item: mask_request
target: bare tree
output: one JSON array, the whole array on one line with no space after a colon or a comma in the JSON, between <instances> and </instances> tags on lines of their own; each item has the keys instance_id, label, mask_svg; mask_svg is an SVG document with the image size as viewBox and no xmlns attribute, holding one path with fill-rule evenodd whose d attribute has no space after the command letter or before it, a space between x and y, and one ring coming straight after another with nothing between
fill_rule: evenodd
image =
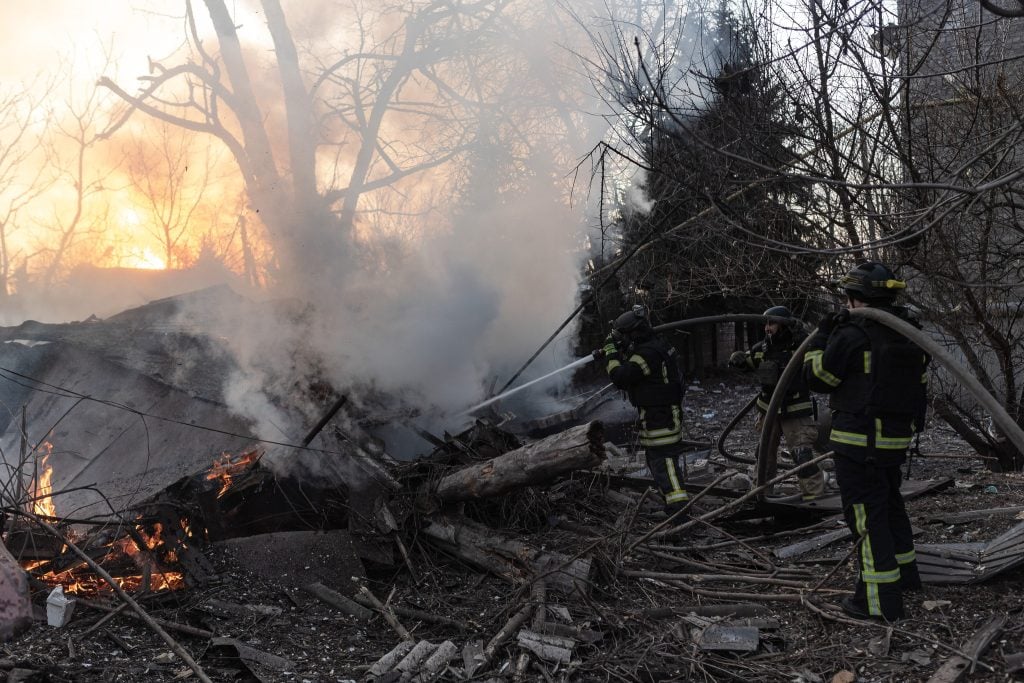
<instances>
[{"instance_id":1,"label":"bare tree","mask_svg":"<svg viewBox=\"0 0 1024 683\"><path fill-rule=\"evenodd\" d=\"M132 94L107 77L99 82L130 105L130 111L104 133L110 136L136 110L194 132L212 135L226 146L241 172L251 206L263 220L278 251L289 264L319 256L334 263L351 257L347 242L366 197L452 160L472 140L474 129L465 124L479 97L471 56L481 54L482 44L508 4L508 0L411 2L404 6L387 6L356 16L357 40L332 54L311 56L303 62L279 0L261 0L274 50L272 56L278 82L276 90L271 88L242 43L235 22L223 0L203 0L217 37L217 52L200 40L193 2L186 1L186 29L194 60L173 66L154 63L140 91ZM323 250L308 249L326 236L330 241ZM283 122L269 112L283 111ZM395 15L405 19L393 29ZM275 140L285 140L283 148L275 148Z\"/></svg>"},{"instance_id":2,"label":"bare tree","mask_svg":"<svg viewBox=\"0 0 1024 683\"><path fill-rule=\"evenodd\" d=\"M133 194L145 210L143 225L162 245L164 261L168 268L181 267L188 264L187 237L197 212L205 198L207 187L211 179L212 151L209 145L202 145L189 133L164 121L158 121L144 127L143 131L132 135L125 151L125 167Z\"/></svg>"},{"instance_id":3,"label":"bare tree","mask_svg":"<svg viewBox=\"0 0 1024 683\"><path fill-rule=\"evenodd\" d=\"M942 336L1019 422L1024 422L1024 349L1022 271L1021 193L1024 189L1024 99L1024 23L1011 11L959 0L906 0L895 7L877 1L808 0L794 4L763 6L756 15L771 29L760 34L774 43L759 65L775 74L798 134L793 156L776 164L738 146L739 137L689 136L703 149L726 163L759 169L766 177L796 181L809 190L789 200L804 216L811 236L794 241L735 221L747 246L784 259L812 253L824 258L819 274L822 285L864 257L890 262L910 278L913 304L931 331ZM1020 468L1023 459L987 423L974 401L938 372L933 395L941 414L985 455L996 455L1005 468ZM699 207L655 235L637 254L674 236L692 233L707 215ZM659 109L657 79L645 90L642 82L621 89ZM722 214L734 213L749 190L741 188L721 201ZM748 272L737 251L723 254L722 267ZM638 113L622 107L620 130L630 130L638 119ZM621 57L609 74L631 72ZM629 156L620 144L615 152ZM683 264L693 259L681 253Z\"/></svg>"},{"instance_id":4,"label":"bare tree","mask_svg":"<svg viewBox=\"0 0 1024 683\"><path fill-rule=\"evenodd\" d=\"M61 104L50 107L51 131L42 144L48 166L54 174L54 183L60 189L59 196L68 197L70 201L55 201L49 217L41 219L46 234L38 240L38 254L45 263L40 278L43 287L48 288L63 274L76 248L91 250L96 240L87 240L105 231L108 208L102 200L113 167L93 164L91 157L103 140L101 132L106 125L111 98L98 87L93 87L83 94L77 91L79 83L73 78L74 68L66 68L66 95Z\"/></svg>"},{"instance_id":5,"label":"bare tree","mask_svg":"<svg viewBox=\"0 0 1024 683\"><path fill-rule=\"evenodd\" d=\"M9 90L0 97L0 307L12 293L12 282L15 272L25 268L24 247L16 247L12 238L20 226L21 214L25 208L47 190L50 184L44 174L44 166L32 157L47 122L36 122L33 131L33 120L39 110L38 98L33 99L31 93L34 87ZM44 96L48 88L43 87L42 92Z\"/></svg>"},{"instance_id":6,"label":"bare tree","mask_svg":"<svg viewBox=\"0 0 1024 683\"><path fill-rule=\"evenodd\" d=\"M904 157L908 175L920 186L906 198L907 212L928 225L928 231L906 251L908 262L925 275L916 300L935 328L1018 423L1024 423L1024 295L1022 263L1024 256L1024 62L1024 19L987 11L977 4L945 1L906 3L904 21L916 29L907 34L902 50L907 64L917 67L906 87L904 103L905 130ZM983 454L996 457L1004 469L1021 469L1024 459L985 418L972 399L941 373L934 389L936 410ZM963 187L966 192L953 193L948 186Z\"/></svg>"}]
</instances>

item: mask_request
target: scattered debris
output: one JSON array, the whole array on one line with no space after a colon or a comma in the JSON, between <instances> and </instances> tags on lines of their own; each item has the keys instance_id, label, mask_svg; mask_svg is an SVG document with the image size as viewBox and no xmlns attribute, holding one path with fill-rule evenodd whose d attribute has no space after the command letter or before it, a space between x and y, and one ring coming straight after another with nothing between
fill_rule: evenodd
<instances>
[{"instance_id":1,"label":"scattered debris","mask_svg":"<svg viewBox=\"0 0 1024 683\"><path fill-rule=\"evenodd\" d=\"M686 459L691 523L668 525L640 454L629 450L628 423L608 425L613 401L598 401L602 417L578 426L554 421L534 426L528 439L481 419L461 434L421 435L435 450L416 462L396 463L370 447L359 451L384 475L373 486L349 487L313 477L283 478L263 466L263 451L250 445L213 457L191 471L154 479L162 485L117 511L70 520L45 512L59 538L19 510L11 510L4 537L16 569L27 568L37 609L59 583L78 605L61 630L32 629L16 643L27 655L0 669L64 681L209 679L386 681L481 680L607 680L727 678L756 681L793 680L851 683L855 665L863 680L925 676L958 650L930 611L973 631L964 585L935 585L935 576L969 576L974 585L1018 565L1018 529L995 526L1024 510L1024 499L1009 497L1003 508L968 511L960 496L983 509L984 486L952 487L947 463L914 462L921 479L907 483L916 524L938 519L948 526L925 525L917 551L927 583L922 600L907 603L912 617L892 633L846 622L834 606L848 592L854 570L847 531L837 515L838 499L817 506L752 498L747 468L707 452L714 434L691 434L694 451ZM718 429L743 401L715 392L694 392L694 415L717 413L699 428ZM843 648L847 670L833 673L834 649ZM152 628L173 634L190 664ZM754 441L752 425L739 424L733 438ZM1024 483L1008 476L1005 492L1024 491ZM101 574L101 569L140 610L135 610ZM329 419L317 439L337 432ZM337 394L325 393L323 406L338 404ZM65 496L58 485L40 500ZM1024 644L1013 640L1003 650L1017 653ZM1001 665L1009 672L1016 661L1011 653ZM18 455L21 441L6 437Z\"/></svg>"},{"instance_id":2,"label":"scattered debris","mask_svg":"<svg viewBox=\"0 0 1024 683\"><path fill-rule=\"evenodd\" d=\"M928 679L928 683L955 683L962 679L964 675L974 673L979 658L1003 629L1007 619L1006 615L997 615L990 620L976 632L964 645L962 649L964 655L956 655L946 660L939 669Z\"/></svg>"},{"instance_id":3,"label":"scattered debris","mask_svg":"<svg viewBox=\"0 0 1024 683\"><path fill-rule=\"evenodd\" d=\"M1024 521L989 542L948 543L942 544L916 544L917 559L922 580L928 583L975 583L989 579L998 574L1024 563Z\"/></svg>"},{"instance_id":4,"label":"scattered debris","mask_svg":"<svg viewBox=\"0 0 1024 683\"><path fill-rule=\"evenodd\" d=\"M701 649L712 651L753 652L757 650L760 640L760 630L754 627L722 626L714 625L706 628L701 632L697 643Z\"/></svg>"},{"instance_id":5,"label":"scattered debris","mask_svg":"<svg viewBox=\"0 0 1024 683\"><path fill-rule=\"evenodd\" d=\"M58 585L48 595L46 601L46 610L47 622L49 626L60 628L66 625L70 621L75 607L76 601L65 596L62 586Z\"/></svg>"}]
</instances>

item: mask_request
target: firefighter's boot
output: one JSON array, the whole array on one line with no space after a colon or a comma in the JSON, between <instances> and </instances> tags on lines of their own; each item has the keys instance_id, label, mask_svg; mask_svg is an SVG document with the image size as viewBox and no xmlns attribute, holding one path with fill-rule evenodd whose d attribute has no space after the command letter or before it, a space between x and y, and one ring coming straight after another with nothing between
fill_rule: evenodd
<instances>
[{"instance_id":1,"label":"firefighter's boot","mask_svg":"<svg viewBox=\"0 0 1024 683\"><path fill-rule=\"evenodd\" d=\"M824 473L817 464L806 465L814 456L813 449L809 447L803 447L793 450L793 459L796 465L804 465L797 472L799 486L803 501L809 501L814 500L823 496L825 491L825 478Z\"/></svg>"}]
</instances>

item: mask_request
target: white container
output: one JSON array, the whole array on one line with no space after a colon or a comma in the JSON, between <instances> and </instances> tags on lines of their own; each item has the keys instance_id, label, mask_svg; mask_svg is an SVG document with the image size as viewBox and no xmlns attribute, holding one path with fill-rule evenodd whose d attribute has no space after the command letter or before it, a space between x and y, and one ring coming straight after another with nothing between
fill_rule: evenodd
<instances>
[{"instance_id":1,"label":"white container","mask_svg":"<svg viewBox=\"0 0 1024 683\"><path fill-rule=\"evenodd\" d=\"M62 586L58 585L48 596L46 603L47 622L51 626L60 628L68 624L71 618L76 602L75 600L65 596Z\"/></svg>"}]
</instances>

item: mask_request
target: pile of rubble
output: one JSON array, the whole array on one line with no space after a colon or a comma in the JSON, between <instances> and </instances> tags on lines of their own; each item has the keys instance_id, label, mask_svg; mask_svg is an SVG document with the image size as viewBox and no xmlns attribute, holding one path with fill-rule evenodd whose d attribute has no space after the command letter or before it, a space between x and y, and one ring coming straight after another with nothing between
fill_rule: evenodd
<instances>
[{"instance_id":1,"label":"pile of rubble","mask_svg":"<svg viewBox=\"0 0 1024 683\"><path fill-rule=\"evenodd\" d=\"M90 482L81 477L124 445L111 432L68 458L85 462L71 477L46 469L40 444L56 442L48 462L70 450L61 436L60 410L74 420L85 399L69 393L23 401L6 425L4 453L21 489L4 489L4 583L0 619L14 638L0 649L0 676L7 680L98 681L174 680L353 681L517 680L600 681L738 680L753 681L955 680L972 669L976 680L1002 680L1024 666L1024 618L1003 599L1016 591L1024 555L1024 479L1015 474L992 474L953 441L927 436L906 490L926 586L908 605L913 617L897 624L853 621L836 607L852 583L852 545L835 495L804 505L785 495L791 480L782 475L771 498L751 483L751 466L713 451L710 444L744 402L744 386L723 383L692 387L686 398L692 442L685 475L692 502L686 518L666 518L640 456L632 452L620 397L599 387L574 410L517 427L482 418L460 435L420 434L434 449L415 461L397 462L332 419L321 420L304 438L304 457L355 461L368 476L341 486L333 477L283 476L266 467L260 447L189 454L190 470L161 463L158 474ZM747 422L732 435L731 453L751 452L757 436ZM36 359L52 389L66 365ZM344 401L325 395L325 418ZM244 441L245 433L225 430L225 441ZM14 353L24 358L35 346L22 344Z\"/></svg>"}]
</instances>

